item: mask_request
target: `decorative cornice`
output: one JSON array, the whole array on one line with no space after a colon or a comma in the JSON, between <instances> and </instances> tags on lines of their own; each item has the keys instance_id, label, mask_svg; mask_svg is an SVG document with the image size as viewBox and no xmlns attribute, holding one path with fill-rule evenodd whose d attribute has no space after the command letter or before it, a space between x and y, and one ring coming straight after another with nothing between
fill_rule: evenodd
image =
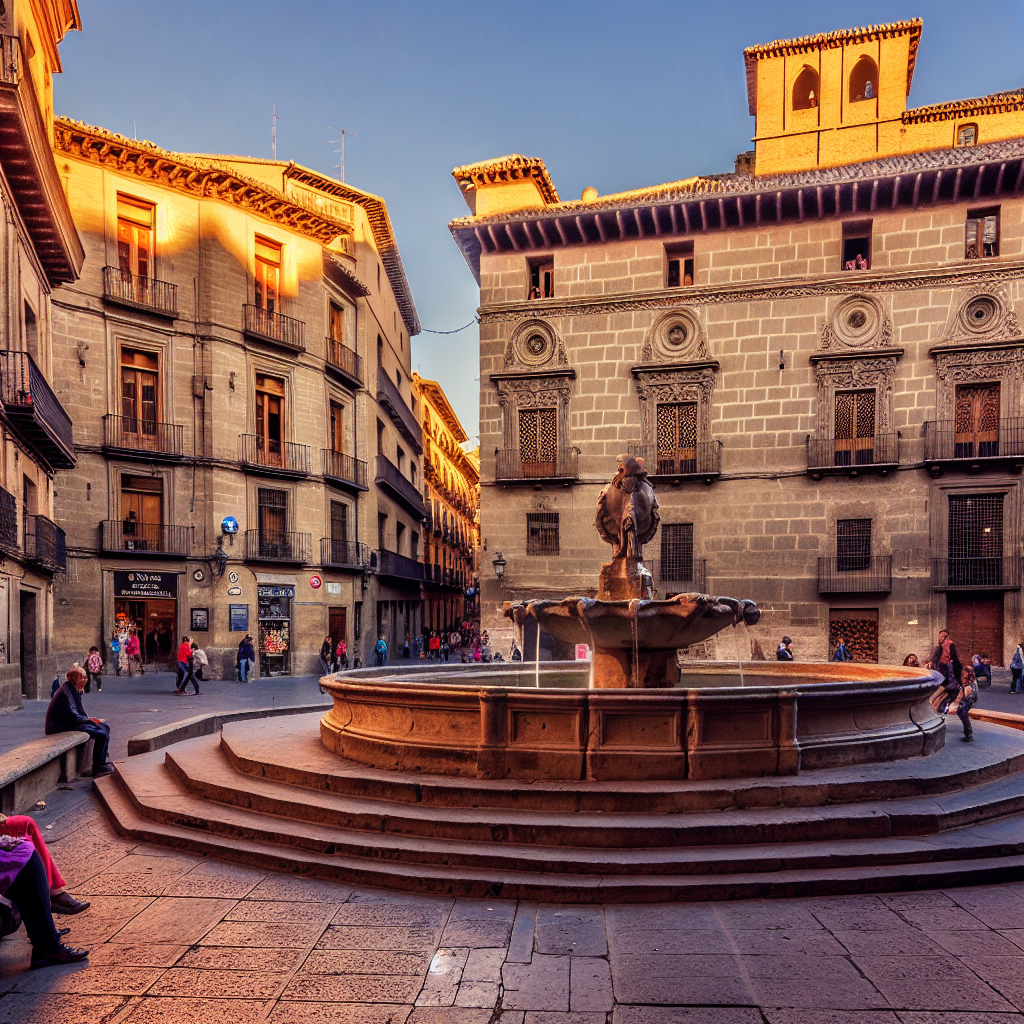
<instances>
[{"instance_id":1,"label":"decorative cornice","mask_svg":"<svg viewBox=\"0 0 1024 1024\"><path fill-rule=\"evenodd\" d=\"M512 154L507 156L466 165L453 169L452 175L464 196L474 189L484 186L519 180L532 180L538 187L545 203L550 204L560 203L560 199L542 160L517 154Z\"/></svg>"},{"instance_id":2,"label":"decorative cornice","mask_svg":"<svg viewBox=\"0 0 1024 1024\"><path fill-rule=\"evenodd\" d=\"M868 359L901 358L905 351L902 347L873 348L834 350L813 353L809 356L809 360L812 364Z\"/></svg>"},{"instance_id":3,"label":"decorative cornice","mask_svg":"<svg viewBox=\"0 0 1024 1024\"><path fill-rule=\"evenodd\" d=\"M555 380L568 379L575 379L577 375L575 368L564 366L556 368L526 371L499 371L489 374L491 382L522 380L547 379Z\"/></svg>"},{"instance_id":4,"label":"decorative cornice","mask_svg":"<svg viewBox=\"0 0 1024 1024\"><path fill-rule=\"evenodd\" d=\"M361 297L369 296L372 292L348 267L331 252L323 250L323 263L324 275L339 287L351 294Z\"/></svg>"},{"instance_id":5,"label":"decorative cornice","mask_svg":"<svg viewBox=\"0 0 1024 1024\"><path fill-rule=\"evenodd\" d=\"M1024 88L979 97L930 105L905 111L901 116L902 123L907 124L940 121L992 114L1004 113L1024 110Z\"/></svg>"},{"instance_id":6,"label":"decorative cornice","mask_svg":"<svg viewBox=\"0 0 1024 1024\"><path fill-rule=\"evenodd\" d=\"M719 360L710 360L687 361L659 363L645 363L632 366L630 371L635 378L645 373L658 372L691 371L706 369L718 370L720 366Z\"/></svg>"},{"instance_id":7,"label":"decorative cornice","mask_svg":"<svg viewBox=\"0 0 1024 1024\"><path fill-rule=\"evenodd\" d=\"M944 354L961 352L968 353L982 351L992 351L1004 349L1024 348L1024 336L988 341L981 341L966 339L935 345L929 349L929 354L936 357Z\"/></svg>"},{"instance_id":8,"label":"decorative cornice","mask_svg":"<svg viewBox=\"0 0 1024 1024\"><path fill-rule=\"evenodd\" d=\"M897 272L844 272L812 281L805 278L776 279L768 282L686 287L687 301L694 305L804 297L861 292L903 292L923 288L1018 280L1024 275L1024 260L1016 259L994 265L981 260L965 262L950 268L915 269ZM643 309L660 309L680 305L679 288L623 294L613 299L603 296L542 300L482 307L478 311L481 324L512 322L541 315L547 318L605 314Z\"/></svg>"}]
</instances>

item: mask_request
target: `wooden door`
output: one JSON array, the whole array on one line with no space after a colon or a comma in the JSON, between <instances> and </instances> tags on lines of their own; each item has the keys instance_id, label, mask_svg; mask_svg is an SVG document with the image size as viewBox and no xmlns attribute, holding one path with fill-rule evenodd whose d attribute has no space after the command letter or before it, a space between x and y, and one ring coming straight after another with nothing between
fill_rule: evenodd
<instances>
[{"instance_id":1,"label":"wooden door","mask_svg":"<svg viewBox=\"0 0 1024 1024\"><path fill-rule=\"evenodd\" d=\"M947 628L957 647L963 665L968 666L974 653L985 654L991 659L992 664L1001 666L1003 662L1003 595L948 594L947 599Z\"/></svg>"},{"instance_id":2,"label":"wooden door","mask_svg":"<svg viewBox=\"0 0 1024 1024\"><path fill-rule=\"evenodd\" d=\"M329 627L328 631L332 641L332 645L336 651L339 640L345 640L347 646L347 608L330 607L328 610L329 614Z\"/></svg>"},{"instance_id":3,"label":"wooden door","mask_svg":"<svg viewBox=\"0 0 1024 1024\"><path fill-rule=\"evenodd\" d=\"M989 383L957 386L955 402L955 458L982 458L999 456L1000 383Z\"/></svg>"},{"instance_id":4,"label":"wooden door","mask_svg":"<svg viewBox=\"0 0 1024 1024\"><path fill-rule=\"evenodd\" d=\"M835 423L834 466L869 465L874 462L874 444L876 405L875 390L861 391L837 392L835 396Z\"/></svg>"},{"instance_id":5,"label":"wooden door","mask_svg":"<svg viewBox=\"0 0 1024 1024\"><path fill-rule=\"evenodd\" d=\"M520 456L523 477L545 478L555 476L557 464L557 410L552 408L521 410L519 414Z\"/></svg>"},{"instance_id":6,"label":"wooden door","mask_svg":"<svg viewBox=\"0 0 1024 1024\"><path fill-rule=\"evenodd\" d=\"M696 473L697 417L697 402L685 402L683 403L659 404L657 408L657 471L659 475Z\"/></svg>"}]
</instances>

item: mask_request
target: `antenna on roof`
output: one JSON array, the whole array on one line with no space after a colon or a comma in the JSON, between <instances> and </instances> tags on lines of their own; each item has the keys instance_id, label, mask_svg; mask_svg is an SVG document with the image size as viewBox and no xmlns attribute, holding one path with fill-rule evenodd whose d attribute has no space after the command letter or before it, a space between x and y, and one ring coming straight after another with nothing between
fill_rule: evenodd
<instances>
[{"instance_id":1,"label":"antenna on roof","mask_svg":"<svg viewBox=\"0 0 1024 1024\"><path fill-rule=\"evenodd\" d=\"M332 144L340 143L340 148L333 151L340 154L340 160L338 164L334 165L339 170L339 180L345 183L345 139L347 135L356 138L360 137L343 129L339 129L329 126L330 131L339 132L339 137L328 141Z\"/></svg>"},{"instance_id":2,"label":"antenna on roof","mask_svg":"<svg viewBox=\"0 0 1024 1024\"><path fill-rule=\"evenodd\" d=\"M272 113L269 115L265 114L259 115L271 118L272 122L272 145L273 159L277 161L277 138L276 127L279 117L276 113L276 104L273 104L272 109Z\"/></svg>"}]
</instances>

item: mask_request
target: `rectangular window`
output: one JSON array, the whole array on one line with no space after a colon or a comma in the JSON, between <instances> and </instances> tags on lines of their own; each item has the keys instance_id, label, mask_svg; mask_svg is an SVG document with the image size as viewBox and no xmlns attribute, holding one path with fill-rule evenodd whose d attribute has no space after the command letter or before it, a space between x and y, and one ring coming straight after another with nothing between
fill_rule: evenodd
<instances>
[{"instance_id":1,"label":"rectangular window","mask_svg":"<svg viewBox=\"0 0 1024 1024\"><path fill-rule=\"evenodd\" d=\"M996 457L999 451L1000 384L995 382L981 384L957 385L955 392L955 419L954 458L961 459Z\"/></svg>"},{"instance_id":2,"label":"rectangular window","mask_svg":"<svg viewBox=\"0 0 1024 1024\"><path fill-rule=\"evenodd\" d=\"M123 195L119 193L117 197L117 235L119 268L123 277L128 280L135 276L145 279L152 277L153 243L155 208L152 204Z\"/></svg>"},{"instance_id":3,"label":"rectangular window","mask_svg":"<svg viewBox=\"0 0 1024 1024\"><path fill-rule=\"evenodd\" d=\"M342 502L331 501L330 512L330 533L332 545L345 544L348 539L348 506Z\"/></svg>"},{"instance_id":4,"label":"rectangular window","mask_svg":"<svg viewBox=\"0 0 1024 1024\"><path fill-rule=\"evenodd\" d=\"M255 305L270 312L279 311L279 299L281 256L281 245L257 235L255 241Z\"/></svg>"},{"instance_id":5,"label":"rectangular window","mask_svg":"<svg viewBox=\"0 0 1024 1024\"><path fill-rule=\"evenodd\" d=\"M871 535L872 519L837 520L836 528L837 571L842 572L862 571L870 568L871 546Z\"/></svg>"},{"instance_id":6,"label":"rectangular window","mask_svg":"<svg viewBox=\"0 0 1024 1024\"><path fill-rule=\"evenodd\" d=\"M386 532L388 515L384 513L378 513L378 548L382 550L386 550Z\"/></svg>"},{"instance_id":7,"label":"rectangular window","mask_svg":"<svg viewBox=\"0 0 1024 1024\"><path fill-rule=\"evenodd\" d=\"M528 299L550 298L554 296L554 273L553 260L547 258L540 260L530 261L528 265Z\"/></svg>"},{"instance_id":8,"label":"rectangular window","mask_svg":"<svg viewBox=\"0 0 1024 1024\"><path fill-rule=\"evenodd\" d=\"M31 305L26 301L23 306L24 312L23 326L24 330L24 350L37 362L39 361L38 346L38 334L37 317Z\"/></svg>"},{"instance_id":9,"label":"rectangular window","mask_svg":"<svg viewBox=\"0 0 1024 1024\"><path fill-rule=\"evenodd\" d=\"M122 549L127 550L161 550L161 526L163 519L163 478L121 474L121 487Z\"/></svg>"},{"instance_id":10,"label":"rectangular window","mask_svg":"<svg viewBox=\"0 0 1024 1024\"><path fill-rule=\"evenodd\" d=\"M984 210L968 211L965 227L965 259L973 259L994 257L999 255L999 208Z\"/></svg>"},{"instance_id":11,"label":"rectangular window","mask_svg":"<svg viewBox=\"0 0 1024 1024\"><path fill-rule=\"evenodd\" d=\"M396 521L396 547L395 549L398 554L406 554L403 550L406 528L404 524Z\"/></svg>"},{"instance_id":12,"label":"rectangular window","mask_svg":"<svg viewBox=\"0 0 1024 1024\"><path fill-rule=\"evenodd\" d=\"M666 286L670 288L688 286L694 284L694 274L693 241L666 246Z\"/></svg>"},{"instance_id":13,"label":"rectangular window","mask_svg":"<svg viewBox=\"0 0 1024 1024\"><path fill-rule=\"evenodd\" d=\"M693 523L676 523L661 525L660 580L674 583L694 580Z\"/></svg>"},{"instance_id":14,"label":"rectangular window","mask_svg":"<svg viewBox=\"0 0 1024 1024\"><path fill-rule=\"evenodd\" d=\"M872 221L858 221L843 223L843 241L841 269L846 271L871 269L871 245Z\"/></svg>"},{"instance_id":15,"label":"rectangular window","mask_svg":"<svg viewBox=\"0 0 1024 1024\"><path fill-rule=\"evenodd\" d=\"M156 354L121 348L121 433L130 436L132 446L149 447L156 445L158 437L159 393L158 358Z\"/></svg>"},{"instance_id":16,"label":"rectangular window","mask_svg":"<svg viewBox=\"0 0 1024 1024\"><path fill-rule=\"evenodd\" d=\"M270 465L283 466L284 422L284 381L258 374L256 378L256 420L257 450L260 462Z\"/></svg>"},{"instance_id":17,"label":"rectangular window","mask_svg":"<svg viewBox=\"0 0 1024 1024\"><path fill-rule=\"evenodd\" d=\"M345 449L344 407L338 403L330 402L330 437L331 449L336 452L343 453Z\"/></svg>"},{"instance_id":18,"label":"rectangular window","mask_svg":"<svg viewBox=\"0 0 1024 1024\"><path fill-rule=\"evenodd\" d=\"M345 331L345 313L344 308L331 301L329 311L329 337L334 340L344 343L346 338Z\"/></svg>"},{"instance_id":19,"label":"rectangular window","mask_svg":"<svg viewBox=\"0 0 1024 1024\"><path fill-rule=\"evenodd\" d=\"M288 491L274 489L258 488L257 496L259 554L263 557L277 557L286 556L288 552L287 519Z\"/></svg>"},{"instance_id":20,"label":"rectangular window","mask_svg":"<svg viewBox=\"0 0 1024 1024\"><path fill-rule=\"evenodd\" d=\"M982 494L978 495L949 495L947 549L949 561L948 579L950 586L975 587L1001 586L1003 581L1003 494Z\"/></svg>"},{"instance_id":21,"label":"rectangular window","mask_svg":"<svg viewBox=\"0 0 1024 1024\"><path fill-rule=\"evenodd\" d=\"M543 512L527 513L527 540L526 555L553 556L559 555L559 513Z\"/></svg>"},{"instance_id":22,"label":"rectangular window","mask_svg":"<svg viewBox=\"0 0 1024 1024\"><path fill-rule=\"evenodd\" d=\"M874 390L837 392L835 396L835 425L834 466L871 465L874 461L874 446L876 395Z\"/></svg>"},{"instance_id":23,"label":"rectangular window","mask_svg":"<svg viewBox=\"0 0 1024 1024\"><path fill-rule=\"evenodd\" d=\"M695 473L697 469L696 460L697 428L697 402L692 402L659 404L657 408L657 474L665 475Z\"/></svg>"},{"instance_id":24,"label":"rectangular window","mask_svg":"<svg viewBox=\"0 0 1024 1024\"><path fill-rule=\"evenodd\" d=\"M544 409L525 409L519 411L519 445L523 476L540 478L554 476L557 462L557 410L553 408Z\"/></svg>"}]
</instances>

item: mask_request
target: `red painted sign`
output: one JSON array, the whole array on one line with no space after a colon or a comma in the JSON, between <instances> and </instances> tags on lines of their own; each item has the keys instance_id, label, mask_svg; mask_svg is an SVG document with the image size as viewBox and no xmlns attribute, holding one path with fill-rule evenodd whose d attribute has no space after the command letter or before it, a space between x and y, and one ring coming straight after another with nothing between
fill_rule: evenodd
<instances>
[{"instance_id":1,"label":"red painted sign","mask_svg":"<svg viewBox=\"0 0 1024 1024\"><path fill-rule=\"evenodd\" d=\"M309 584L312 589L316 590L321 587L323 582L321 577L318 575L314 575L310 577Z\"/></svg>"}]
</instances>

